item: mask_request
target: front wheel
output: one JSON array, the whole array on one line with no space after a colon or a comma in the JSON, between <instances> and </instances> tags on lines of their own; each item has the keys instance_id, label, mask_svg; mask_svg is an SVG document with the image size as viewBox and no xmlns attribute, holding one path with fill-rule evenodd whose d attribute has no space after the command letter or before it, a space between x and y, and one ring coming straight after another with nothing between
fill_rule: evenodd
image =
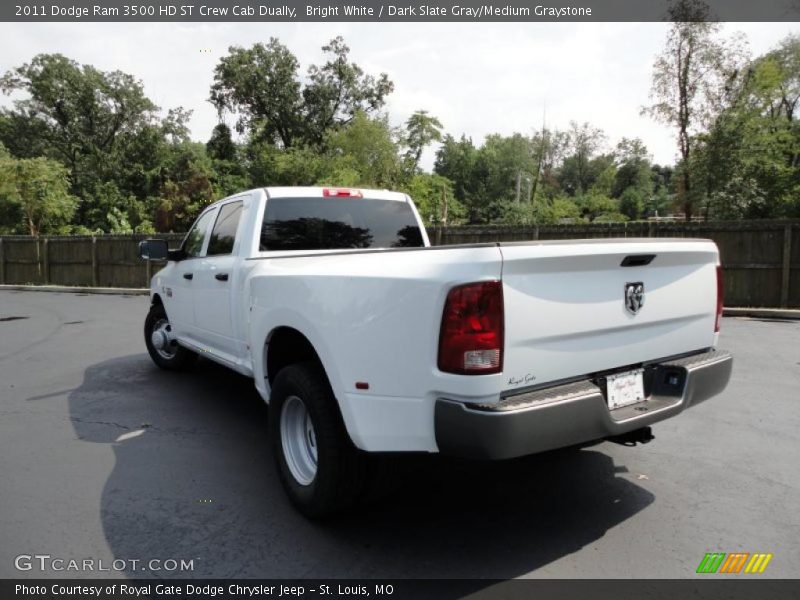
<instances>
[{"instance_id":1,"label":"front wheel","mask_svg":"<svg viewBox=\"0 0 800 600\"><path fill-rule=\"evenodd\" d=\"M149 354L157 366L167 370L184 370L193 364L197 357L195 353L179 345L172 335L171 326L163 305L157 303L152 305L145 321L144 330L145 343Z\"/></svg>"},{"instance_id":2,"label":"front wheel","mask_svg":"<svg viewBox=\"0 0 800 600\"><path fill-rule=\"evenodd\" d=\"M306 516L314 518L328 515L344 508L353 503L364 487L365 470L364 455L352 445L339 413L337 403L323 370L318 364L309 362L287 366L278 373L271 390L269 427L272 446L280 479L293 505Z\"/></svg>"}]
</instances>

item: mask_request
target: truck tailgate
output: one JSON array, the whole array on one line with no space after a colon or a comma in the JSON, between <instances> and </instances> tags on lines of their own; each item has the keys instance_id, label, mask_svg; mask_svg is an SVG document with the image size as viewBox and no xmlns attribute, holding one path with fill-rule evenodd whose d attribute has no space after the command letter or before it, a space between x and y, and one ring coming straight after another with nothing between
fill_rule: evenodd
<instances>
[{"instance_id":1,"label":"truck tailgate","mask_svg":"<svg viewBox=\"0 0 800 600\"><path fill-rule=\"evenodd\" d=\"M708 240L655 239L651 240L600 240L501 244L505 314L505 340L504 373L506 390L529 387L677 355L711 347L715 341L717 247ZM643 302L636 313L625 305L627 284L643 284Z\"/></svg>"}]
</instances>

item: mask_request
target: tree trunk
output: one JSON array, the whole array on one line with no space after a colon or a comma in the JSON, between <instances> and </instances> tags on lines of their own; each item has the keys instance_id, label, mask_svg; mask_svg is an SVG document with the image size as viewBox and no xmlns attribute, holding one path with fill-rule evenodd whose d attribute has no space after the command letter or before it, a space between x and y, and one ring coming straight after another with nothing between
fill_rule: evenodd
<instances>
[{"instance_id":1,"label":"tree trunk","mask_svg":"<svg viewBox=\"0 0 800 600\"><path fill-rule=\"evenodd\" d=\"M690 197L691 185L690 180L690 176L687 169L685 167L682 175L683 179L684 187L684 202L683 206L685 215L685 219L688 223L691 221L693 209L692 203Z\"/></svg>"}]
</instances>

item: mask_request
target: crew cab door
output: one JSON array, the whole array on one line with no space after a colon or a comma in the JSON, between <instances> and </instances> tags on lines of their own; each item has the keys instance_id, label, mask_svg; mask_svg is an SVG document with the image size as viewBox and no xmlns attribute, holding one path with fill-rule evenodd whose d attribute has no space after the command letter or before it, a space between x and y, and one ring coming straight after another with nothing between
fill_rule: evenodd
<instances>
[{"instance_id":1,"label":"crew cab door","mask_svg":"<svg viewBox=\"0 0 800 600\"><path fill-rule=\"evenodd\" d=\"M195 337L207 350L231 362L236 362L240 357L242 340L237 339L234 326L236 305L233 299L240 296L237 276L239 259L237 253L240 237L238 233L244 208L244 196L238 196L219 206L204 255L197 262L194 272L194 297Z\"/></svg>"},{"instance_id":2,"label":"crew cab door","mask_svg":"<svg viewBox=\"0 0 800 600\"><path fill-rule=\"evenodd\" d=\"M194 292L194 275L200 259L204 252L217 210L215 207L201 214L195 222L186 236L181 247L185 257L176 263L172 278L166 285L167 289L163 299L172 328L177 335L182 337L195 338Z\"/></svg>"}]
</instances>

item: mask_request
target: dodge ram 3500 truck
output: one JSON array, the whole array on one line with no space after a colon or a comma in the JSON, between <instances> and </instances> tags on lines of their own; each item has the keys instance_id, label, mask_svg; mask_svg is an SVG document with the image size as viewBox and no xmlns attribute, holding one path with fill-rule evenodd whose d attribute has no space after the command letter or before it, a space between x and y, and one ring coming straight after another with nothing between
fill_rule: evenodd
<instances>
[{"instance_id":1,"label":"dodge ram 3500 truck","mask_svg":"<svg viewBox=\"0 0 800 600\"><path fill-rule=\"evenodd\" d=\"M722 285L717 246L701 239L615 239L507 242L432 247L411 198L396 192L312 187L274 187L244 192L207 206L176 251L160 239L141 242L140 257L169 261L151 280L151 308L145 322L145 344L156 365L169 370L187 367L199 354L250 377L270 409L269 429L278 471L291 501L307 516L320 516L349 504L363 487L364 461L368 452L436 452L477 458L504 459L610 438L627 442L650 441L650 426L722 392L730 378L732 357L716 348L722 310Z\"/></svg>"}]
</instances>

